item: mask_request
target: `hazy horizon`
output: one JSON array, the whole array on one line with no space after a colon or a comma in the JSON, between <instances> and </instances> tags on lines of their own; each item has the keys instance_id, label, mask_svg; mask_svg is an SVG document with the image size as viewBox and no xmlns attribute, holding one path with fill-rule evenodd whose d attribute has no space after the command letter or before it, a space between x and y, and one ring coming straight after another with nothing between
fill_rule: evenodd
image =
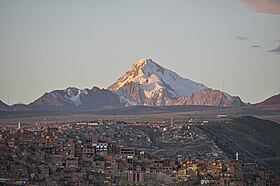
<instances>
[{"instance_id":1,"label":"hazy horizon","mask_svg":"<svg viewBox=\"0 0 280 186\"><path fill-rule=\"evenodd\" d=\"M142 58L151 58L160 65L175 72L181 76L203 84L210 88L222 90L232 95L240 96L244 102L256 103L280 92L280 2L272 0L267 1L261 0L256 1L246 0L231 1L227 0L215 0L211 1L201 0L146 0L138 1L122 0L114 1L110 0L98 1L42 1L28 0L24 1L0 0L0 84L1 88L0 100L11 105L18 102L29 103L40 97L46 92L69 87L88 88L95 86L102 88L106 88L117 80L135 62Z\"/></svg>"}]
</instances>

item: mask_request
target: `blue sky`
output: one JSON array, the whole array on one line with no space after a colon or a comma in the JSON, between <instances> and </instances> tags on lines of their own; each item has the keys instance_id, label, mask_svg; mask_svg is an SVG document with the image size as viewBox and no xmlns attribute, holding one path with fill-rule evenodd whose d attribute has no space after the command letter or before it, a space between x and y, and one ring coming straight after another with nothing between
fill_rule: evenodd
<instances>
[{"instance_id":1,"label":"blue sky","mask_svg":"<svg viewBox=\"0 0 280 186\"><path fill-rule=\"evenodd\" d=\"M0 100L11 104L19 102L28 103L41 96L45 92L57 89L62 89L72 86L80 88L90 88L94 86L106 88L115 81L136 61L142 58L151 58L161 65L176 72L182 76L204 84L209 87L226 91L232 95L238 95L246 102L255 103L280 92L280 51L275 49L280 46L280 15L269 11L262 7L254 6L255 1L265 1L263 0L131 0L109 0L75 1L67 0L27 1L0 0Z\"/></svg>"}]
</instances>

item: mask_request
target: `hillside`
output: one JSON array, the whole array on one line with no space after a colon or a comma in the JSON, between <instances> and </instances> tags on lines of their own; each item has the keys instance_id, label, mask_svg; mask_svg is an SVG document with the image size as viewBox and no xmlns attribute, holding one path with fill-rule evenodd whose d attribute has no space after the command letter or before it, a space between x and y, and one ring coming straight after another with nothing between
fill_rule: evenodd
<instances>
[{"instance_id":1,"label":"hillside","mask_svg":"<svg viewBox=\"0 0 280 186\"><path fill-rule=\"evenodd\" d=\"M276 95L275 95L269 98L268 98L265 100L259 103L258 103L254 105L260 106L275 105L280 105L280 94Z\"/></svg>"},{"instance_id":2,"label":"hillside","mask_svg":"<svg viewBox=\"0 0 280 186\"><path fill-rule=\"evenodd\" d=\"M4 111L8 111L11 110L11 107L2 101L0 99L0 110Z\"/></svg>"},{"instance_id":3,"label":"hillside","mask_svg":"<svg viewBox=\"0 0 280 186\"><path fill-rule=\"evenodd\" d=\"M267 166L274 166L274 168L280 167L280 124L271 121L259 119L254 117L248 116L234 118L228 122L219 122L209 125L200 126L199 128L206 132L206 133L211 139L215 141L218 146L226 153L229 158L235 158L235 154L237 151L240 155L240 159L246 160L247 159L258 160L262 165Z\"/></svg>"}]
</instances>

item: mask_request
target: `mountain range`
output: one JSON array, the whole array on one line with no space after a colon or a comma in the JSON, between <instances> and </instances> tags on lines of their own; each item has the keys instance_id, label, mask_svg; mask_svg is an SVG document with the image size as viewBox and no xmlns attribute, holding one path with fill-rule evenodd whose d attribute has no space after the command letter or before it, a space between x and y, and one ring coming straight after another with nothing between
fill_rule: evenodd
<instances>
[{"instance_id":1,"label":"mountain range","mask_svg":"<svg viewBox=\"0 0 280 186\"><path fill-rule=\"evenodd\" d=\"M126 72L126 73L106 89L95 87L91 89L79 89L74 87L70 87L63 90L56 90L45 93L45 94L29 104L17 104L10 106L0 101L0 110L49 110L56 111L79 110L93 110L119 108L134 106L160 106L183 105L198 105L224 107L240 107L248 105L237 96L232 96L220 90L214 90L202 84L180 76L174 72L163 67L158 64L151 59L141 59L133 64Z\"/></svg>"},{"instance_id":2,"label":"mountain range","mask_svg":"<svg viewBox=\"0 0 280 186\"><path fill-rule=\"evenodd\" d=\"M70 87L63 90L55 90L45 94L33 102L27 105L21 104L17 104L10 106L14 110L48 110L53 111L86 110L111 109L123 107L126 105L123 103L121 103L119 97L110 91L105 89L101 89L97 87L93 87L92 89L79 89L74 87Z\"/></svg>"}]
</instances>

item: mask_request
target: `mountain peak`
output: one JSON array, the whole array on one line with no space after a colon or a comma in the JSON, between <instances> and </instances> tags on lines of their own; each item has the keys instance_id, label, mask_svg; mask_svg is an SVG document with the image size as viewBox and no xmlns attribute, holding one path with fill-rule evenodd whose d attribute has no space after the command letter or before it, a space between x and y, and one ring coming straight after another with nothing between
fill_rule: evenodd
<instances>
[{"instance_id":1,"label":"mountain peak","mask_svg":"<svg viewBox=\"0 0 280 186\"><path fill-rule=\"evenodd\" d=\"M137 66L135 67L141 66L145 66L143 65L147 64L148 59L144 58L143 58L139 60L134 63L133 66Z\"/></svg>"},{"instance_id":2,"label":"mountain peak","mask_svg":"<svg viewBox=\"0 0 280 186\"><path fill-rule=\"evenodd\" d=\"M143 58L139 60L134 63L133 64L128 70L129 71L138 71L146 66L160 66L151 59L149 58Z\"/></svg>"},{"instance_id":3,"label":"mountain peak","mask_svg":"<svg viewBox=\"0 0 280 186\"><path fill-rule=\"evenodd\" d=\"M148 105L155 106L164 105L166 100L171 99L176 99L182 96L188 96L193 93L201 90L207 88L207 87L202 84L194 82L188 79L184 78L180 76L174 72L163 67L158 64L151 59L147 59L143 58L133 64L123 76L118 79L115 83L108 87L108 89L116 93L122 99L127 101L128 99L129 104L133 103L137 105Z\"/></svg>"},{"instance_id":4,"label":"mountain peak","mask_svg":"<svg viewBox=\"0 0 280 186\"><path fill-rule=\"evenodd\" d=\"M155 62L150 58L143 58L139 60L134 63L134 65L138 65L136 66L142 65L154 63L157 63Z\"/></svg>"}]
</instances>

